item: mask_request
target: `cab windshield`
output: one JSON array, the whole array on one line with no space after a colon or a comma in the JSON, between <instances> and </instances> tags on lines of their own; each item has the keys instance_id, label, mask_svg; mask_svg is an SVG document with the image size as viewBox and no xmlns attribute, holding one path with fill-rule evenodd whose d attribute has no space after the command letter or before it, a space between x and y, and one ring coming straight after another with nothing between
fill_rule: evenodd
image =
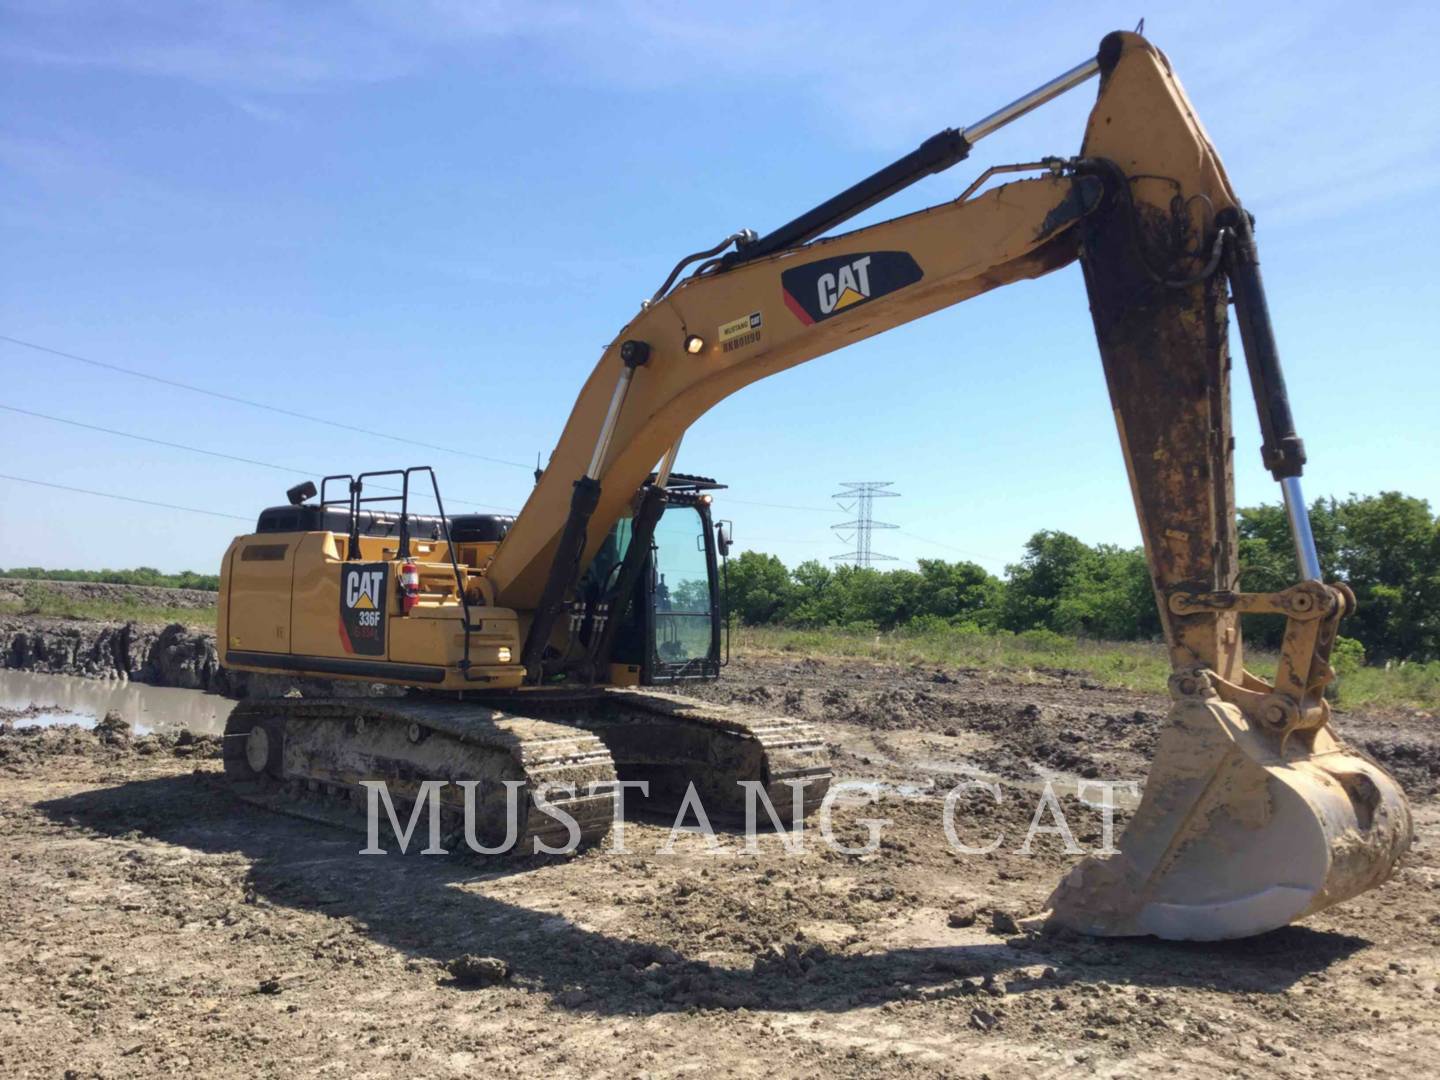
<instances>
[{"instance_id":1,"label":"cab windshield","mask_svg":"<svg viewBox=\"0 0 1440 1080\"><path fill-rule=\"evenodd\" d=\"M712 602L705 528L696 508L677 505L667 508L656 527L654 537L655 550L653 595L654 617L654 646L657 660L667 668L710 660L712 648Z\"/></svg>"}]
</instances>

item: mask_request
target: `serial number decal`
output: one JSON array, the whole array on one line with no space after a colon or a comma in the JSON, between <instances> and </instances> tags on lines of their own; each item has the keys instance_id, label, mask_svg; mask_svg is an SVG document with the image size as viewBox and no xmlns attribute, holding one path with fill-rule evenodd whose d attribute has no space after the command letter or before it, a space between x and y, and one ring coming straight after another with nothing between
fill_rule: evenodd
<instances>
[{"instance_id":1,"label":"serial number decal","mask_svg":"<svg viewBox=\"0 0 1440 1080\"><path fill-rule=\"evenodd\" d=\"M757 311L746 316L732 320L721 325L718 330L718 338L724 352L729 352L755 344L761 339L763 319L761 312Z\"/></svg>"}]
</instances>

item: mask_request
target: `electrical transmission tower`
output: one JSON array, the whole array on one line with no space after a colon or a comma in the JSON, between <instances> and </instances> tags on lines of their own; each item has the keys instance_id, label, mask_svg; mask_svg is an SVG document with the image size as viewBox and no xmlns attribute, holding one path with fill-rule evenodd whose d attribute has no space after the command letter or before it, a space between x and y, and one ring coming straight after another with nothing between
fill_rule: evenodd
<instances>
[{"instance_id":1,"label":"electrical transmission tower","mask_svg":"<svg viewBox=\"0 0 1440 1080\"><path fill-rule=\"evenodd\" d=\"M841 484L842 491L832 496L846 513L855 511L857 519L832 526L843 542L855 544L852 551L831 557L833 561L851 562L858 567L870 567L874 561L897 561L894 556L871 551L872 531L878 529L898 529L897 525L873 520L872 514L873 500L877 498L898 497L900 493L887 490L893 482L872 482L846 482Z\"/></svg>"}]
</instances>

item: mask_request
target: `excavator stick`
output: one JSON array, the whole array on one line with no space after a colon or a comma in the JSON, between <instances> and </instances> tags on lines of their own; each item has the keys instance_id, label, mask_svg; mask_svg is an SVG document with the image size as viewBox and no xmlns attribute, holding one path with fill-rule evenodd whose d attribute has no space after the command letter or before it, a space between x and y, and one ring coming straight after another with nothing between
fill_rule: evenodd
<instances>
[{"instance_id":1,"label":"excavator stick","mask_svg":"<svg viewBox=\"0 0 1440 1080\"><path fill-rule=\"evenodd\" d=\"M1319 571L1297 483L1305 452L1293 428L1261 286L1250 224L1164 56L1136 34L1111 34L1100 47L1101 93L1088 130L1080 167L1106 179L1107 202L1084 222L1081 256L1095 327L1171 659L1173 708L1159 740L1143 799L1112 856L1086 858L1050 896L1048 920L1090 934L1211 940L1246 936L1274 929L1375 886L1389 877L1411 840L1411 817L1402 790L1378 764L1344 747L1328 727L1329 654L1339 621L1353 602L1346 589L1310 580L1279 594L1255 596L1239 592L1227 349L1227 298L1233 292L1265 438L1264 461L1283 486L1295 528L1302 575L1318 579ZM1239 617L1244 613L1285 616L1287 625L1276 681L1270 684L1245 671Z\"/></svg>"}]
</instances>

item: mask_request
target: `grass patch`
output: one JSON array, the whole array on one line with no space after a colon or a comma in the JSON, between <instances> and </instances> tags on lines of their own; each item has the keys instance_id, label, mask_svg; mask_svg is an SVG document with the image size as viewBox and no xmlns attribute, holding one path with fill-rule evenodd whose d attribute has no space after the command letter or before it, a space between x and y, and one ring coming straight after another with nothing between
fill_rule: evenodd
<instances>
[{"instance_id":1,"label":"grass patch","mask_svg":"<svg viewBox=\"0 0 1440 1080\"><path fill-rule=\"evenodd\" d=\"M177 573L164 573L153 568L141 567L132 569L74 570L21 567L0 570L0 577L27 580L118 584L122 585L182 588L216 592L219 587L219 575L185 571Z\"/></svg>"},{"instance_id":2,"label":"grass patch","mask_svg":"<svg viewBox=\"0 0 1440 1080\"><path fill-rule=\"evenodd\" d=\"M1419 662L1406 661L1384 666L1362 666L1342 670L1338 679L1337 700L1341 706L1349 708L1373 707L1379 708L1411 707L1429 710L1440 709L1440 661Z\"/></svg>"},{"instance_id":3,"label":"grass patch","mask_svg":"<svg viewBox=\"0 0 1440 1080\"><path fill-rule=\"evenodd\" d=\"M734 648L741 653L780 653L855 658L888 662L1003 671L1023 679L1062 669L1088 675L1107 686L1153 692L1164 692L1171 668L1161 647L1152 643L1100 642L1070 638L1047 631L1033 631L1019 634L958 629L882 632L827 628L743 627L735 632Z\"/></svg>"},{"instance_id":4,"label":"grass patch","mask_svg":"<svg viewBox=\"0 0 1440 1080\"><path fill-rule=\"evenodd\" d=\"M96 621L129 622L164 625L176 623L213 630L216 620L216 609L212 607L188 608L146 605L122 600L99 600L78 598L56 589L40 585L27 585L19 600L0 599L0 614L42 616Z\"/></svg>"},{"instance_id":5,"label":"grass patch","mask_svg":"<svg viewBox=\"0 0 1440 1080\"><path fill-rule=\"evenodd\" d=\"M732 646L738 654L807 655L1001 671L1021 681L1037 679L1056 668L1076 672L1106 687L1165 694L1171 667L1162 645L1144 642L1109 642L1070 638L1044 630L1017 634L957 628L882 632L836 628L736 627ZM1342 664L1333 699L1340 708L1440 708L1440 662L1406 662L1385 667ZM1272 679L1277 659L1272 653L1247 652L1247 667L1261 678Z\"/></svg>"}]
</instances>

